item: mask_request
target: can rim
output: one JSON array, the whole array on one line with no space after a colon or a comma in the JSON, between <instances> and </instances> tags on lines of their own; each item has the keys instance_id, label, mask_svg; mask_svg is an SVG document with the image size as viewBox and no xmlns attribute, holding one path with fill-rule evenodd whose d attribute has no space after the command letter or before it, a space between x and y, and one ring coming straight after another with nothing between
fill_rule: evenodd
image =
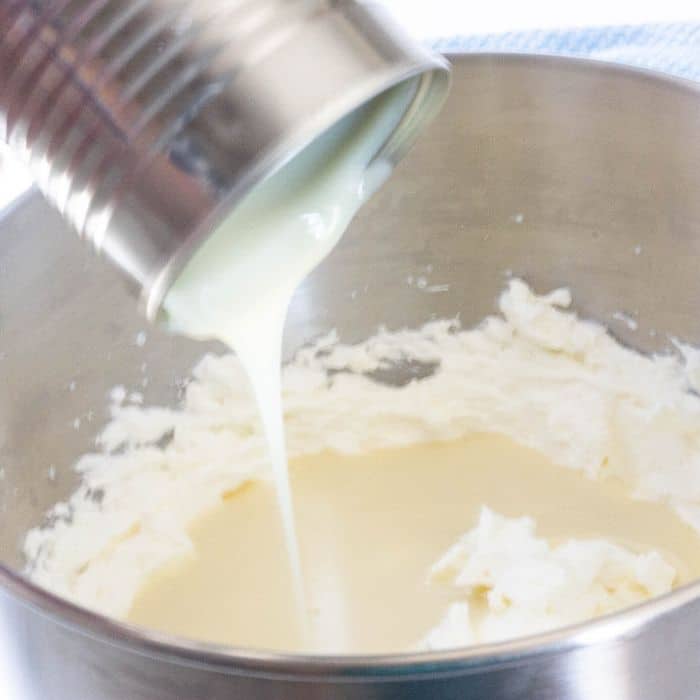
<instances>
[{"instance_id":1,"label":"can rim","mask_svg":"<svg viewBox=\"0 0 700 700\"><path fill-rule=\"evenodd\" d=\"M323 111L312 116L284 138L271 146L237 184L216 206L184 242L148 286L142 289L139 302L141 310L150 321L155 320L169 289L197 249L243 199L257 186L299 155L322 135L345 117L398 85L413 79L418 79L416 93L393 132L374 157L386 159L392 166L396 165L412 146L422 129L438 114L448 95L450 80L449 63L439 54L418 63L400 64L373 76L344 95Z\"/></svg>"}]
</instances>

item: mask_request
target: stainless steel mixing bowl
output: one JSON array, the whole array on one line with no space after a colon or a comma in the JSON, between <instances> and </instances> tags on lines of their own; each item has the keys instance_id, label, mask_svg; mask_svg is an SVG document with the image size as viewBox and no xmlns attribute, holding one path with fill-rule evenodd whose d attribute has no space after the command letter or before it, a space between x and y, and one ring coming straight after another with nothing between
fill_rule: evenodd
<instances>
[{"instance_id":1,"label":"stainless steel mixing bowl","mask_svg":"<svg viewBox=\"0 0 700 700\"><path fill-rule=\"evenodd\" d=\"M694 85L620 67L572 60L510 56L455 57L454 88L446 109L382 192L362 212L340 246L297 294L289 320L288 349L335 326L347 341L366 337L382 322L394 327L457 314L469 325L491 311L508 269L541 289L570 284L581 313L608 323L623 341L646 351L667 349L669 334L700 343L700 90ZM172 700L416 698L475 700L695 700L700 693L700 584L594 623L512 643L445 653L366 658L303 658L204 646L164 637L102 619L39 591L21 577L20 539L52 503L68 495L77 483L70 463L90 446L103 419L106 393L116 383L139 388L145 362L150 381L144 392L147 403L175 401L180 381L205 347L149 328L144 348L134 340L145 324L115 273L90 255L39 197L32 195L6 216L0 227L0 462L4 475L0 483L0 606L4 628L13 639L18 668L42 700ZM449 293L432 293L406 280L410 276L449 286ZM635 332L611 319L617 310L632 314L640 323Z\"/></svg>"}]
</instances>

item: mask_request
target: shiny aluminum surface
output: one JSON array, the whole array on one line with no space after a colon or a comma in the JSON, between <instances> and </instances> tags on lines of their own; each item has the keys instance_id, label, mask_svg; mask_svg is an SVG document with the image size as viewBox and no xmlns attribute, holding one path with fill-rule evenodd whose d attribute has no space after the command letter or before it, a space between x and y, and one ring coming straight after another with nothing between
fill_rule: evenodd
<instances>
[{"instance_id":1,"label":"shiny aluminum surface","mask_svg":"<svg viewBox=\"0 0 700 700\"><path fill-rule=\"evenodd\" d=\"M28 162L41 189L74 227L122 270L138 294L147 317L154 317L165 293L197 245L256 182L268 176L346 114L400 82L417 76L417 91L411 106L379 156L394 164L443 102L448 82L446 62L405 38L380 11L351 0L62 0L15 0L0 4L0 137Z\"/></svg>"},{"instance_id":2,"label":"shiny aluminum surface","mask_svg":"<svg viewBox=\"0 0 700 700\"><path fill-rule=\"evenodd\" d=\"M361 213L338 248L301 288L292 307L287 334L287 351L336 326L343 340L363 339L382 322L392 327L421 324L432 316L460 316L467 326L490 312L509 272L526 277L539 291L570 284L580 313L607 322L622 341L646 351L670 351L669 335L700 344L700 138L700 90L694 85L628 69L574 60L509 56L456 56L453 91L443 112L383 189ZM305 658L210 647L166 638L104 620L38 591L18 575L20 538L53 502L68 495L76 484L70 463L90 447L104 419L105 395L115 383L139 389L147 363L146 403L175 402L180 380L207 347L149 329L145 348L134 341L145 325L115 272L92 257L38 196L19 204L0 225L0 458L5 474L0 486L0 618L16 644L21 669L41 700L228 700L240 698L307 700L394 700L697 700L700 683L700 583L596 623L512 643L444 653L365 658ZM428 293L406 279L426 274L431 284L450 284L449 293ZM640 320L636 333L611 318L619 310ZM50 465L57 466L56 480L47 478Z\"/></svg>"}]
</instances>

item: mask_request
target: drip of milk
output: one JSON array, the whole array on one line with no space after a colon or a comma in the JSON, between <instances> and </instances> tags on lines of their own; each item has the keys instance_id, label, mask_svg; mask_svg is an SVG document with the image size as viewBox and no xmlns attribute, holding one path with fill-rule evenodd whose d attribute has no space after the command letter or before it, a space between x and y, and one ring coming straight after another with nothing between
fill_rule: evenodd
<instances>
[{"instance_id":1,"label":"drip of milk","mask_svg":"<svg viewBox=\"0 0 700 700\"><path fill-rule=\"evenodd\" d=\"M391 169L386 161L374 159L410 105L416 85L410 80L352 113L258 187L243 202L201 246L169 292L163 305L171 329L193 338L221 340L236 352L249 378L265 433L295 590L299 610L304 610L304 591L287 464L281 396L281 346L286 313L294 291L311 270L329 254L362 204L383 184Z\"/></svg>"}]
</instances>

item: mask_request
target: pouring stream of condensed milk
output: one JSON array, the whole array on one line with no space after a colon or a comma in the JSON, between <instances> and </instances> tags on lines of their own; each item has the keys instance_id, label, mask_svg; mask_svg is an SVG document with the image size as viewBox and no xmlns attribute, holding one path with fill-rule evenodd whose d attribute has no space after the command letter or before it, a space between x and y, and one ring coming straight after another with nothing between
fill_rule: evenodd
<instances>
[{"instance_id":1,"label":"pouring stream of condensed milk","mask_svg":"<svg viewBox=\"0 0 700 700\"><path fill-rule=\"evenodd\" d=\"M163 306L170 329L198 339L220 339L236 352L248 376L259 411L271 462L298 610L304 610L304 590L286 456L281 391L281 345L286 314L293 293L309 272L329 254L362 204L380 187L392 170L377 154L404 114L417 89L413 80L402 84L349 115L253 191L196 252L165 298Z\"/></svg>"}]
</instances>

